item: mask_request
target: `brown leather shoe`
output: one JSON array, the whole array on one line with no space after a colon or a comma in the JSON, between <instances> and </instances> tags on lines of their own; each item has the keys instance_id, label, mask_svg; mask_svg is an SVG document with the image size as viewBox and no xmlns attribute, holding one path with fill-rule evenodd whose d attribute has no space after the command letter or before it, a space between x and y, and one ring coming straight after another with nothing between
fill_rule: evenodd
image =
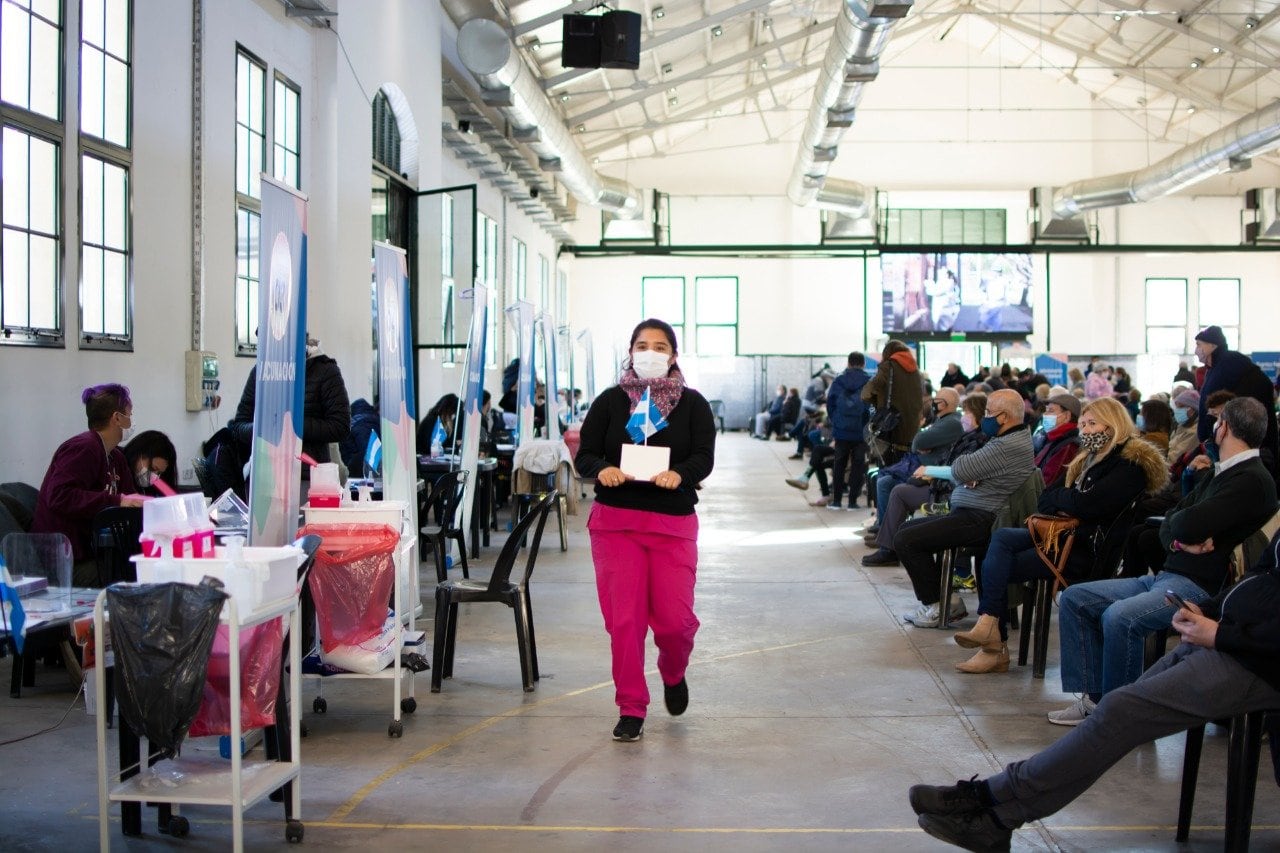
<instances>
[{"instance_id":1,"label":"brown leather shoe","mask_svg":"<svg viewBox=\"0 0 1280 853\"><path fill-rule=\"evenodd\" d=\"M955 668L961 672L976 674L1007 672L1010 664L1010 658L1006 644L1001 644L998 651L989 650L985 648L981 649L969 660L955 664Z\"/></svg>"},{"instance_id":2,"label":"brown leather shoe","mask_svg":"<svg viewBox=\"0 0 1280 853\"><path fill-rule=\"evenodd\" d=\"M987 614L981 614L974 627L966 631L957 632L954 636L955 642L963 648L981 648L997 652L1002 645L998 620L994 616Z\"/></svg>"}]
</instances>

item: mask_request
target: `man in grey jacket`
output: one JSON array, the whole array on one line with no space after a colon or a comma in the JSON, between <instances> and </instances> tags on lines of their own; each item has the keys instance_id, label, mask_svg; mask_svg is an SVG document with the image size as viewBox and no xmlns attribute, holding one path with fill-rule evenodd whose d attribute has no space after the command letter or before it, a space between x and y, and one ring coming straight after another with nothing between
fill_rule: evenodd
<instances>
[{"instance_id":1,"label":"man in grey jacket","mask_svg":"<svg viewBox=\"0 0 1280 853\"><path fill-rule=\"evenodd\" d=\"M1002 389L989 395L981 429L992 438L979 450L956 459L952 466L921 466L916 476L951 479L956 485L951 494L948 514L915 519L901 526L894 537L894 549L911 579L920 607L902 618L918 627L938 627L940 620L938 601L941 577L937 554L951 547L984 547L989 540L997 511L1035 470L1031 438L1023 419L1023 402L1017 391ZM949 618L956 619L967 615L963 602L955 596Z\"/></svg>"}]
</instances>

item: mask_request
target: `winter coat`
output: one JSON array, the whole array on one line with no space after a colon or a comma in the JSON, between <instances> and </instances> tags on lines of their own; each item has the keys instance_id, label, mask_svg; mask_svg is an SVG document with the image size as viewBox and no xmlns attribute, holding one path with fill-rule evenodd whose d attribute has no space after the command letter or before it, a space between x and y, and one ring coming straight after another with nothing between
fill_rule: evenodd
<instances>
[{"instance_id":1,"label":"winter coat","mask_svg":"<svg viewBox=\"0 0 1280 853\"><path fill-rule=\"evenodd\" d=\"M371 434L380 435L380 416L378 410L365 399L361 398L353 402L351 406L352 415L350 432L340 443L340 450L343 462L354 477L364 469L364 460Z\"/></svg>"},{"instance_id":2,"label":"winter coat","mask_svg":"<svg viewBox=\"0 0 1280 853\"><path fill-rule=\"evenodd\" d=\"M318 354L306 360L304 392L302 450L318 463L331 462L328 445L334 442L339 442L349 434L351 427L351 411L349 399L341 373L335 360L325 354ZM256 397L256 365L250 373L234 418L228 425L243 447L252 447L254 413Z\"/></svg>"},{"instance_id":3,"label":"winter coat","mask_svg":"<svg viewBox=\"0 0 1280 853\"><path fill-rule=\"evenodd\" d=\"M1085 382L1084 390L1086 398L1090 400L1112 396L1114 390L1109 380L1099 372L1091 372Z\"/></svg>"},{"instance_id":4,"label":"winter coat","mask_svg":"<svg viewBox=\"0 0 1280 853\"><path fill-rule=\"evenodd\" d=\"M865 427L869 416L865 402L865 388L869 381L868 374L861 368L846 368L833 382L827 393L827 420L832 429L833 438L842 441L856 442L863 440Z\"/></svg>"},{"instance_id":5,"label":"winter coat","mask_svg":"<svg viewBox=\"0 0 1280 853\"><path fill-rule=\"evenodd\" d=\"M910 352L896 352L878 366L876 373L862 390L862 399L878 409L887 405L894 407L901 415L900 423L890 438L890 443L900 450L909 449L918 430L923 406L923 382L914 357ZM887 399L890 371L893 378L892 399Z\"/></svg>"}]
</instances>

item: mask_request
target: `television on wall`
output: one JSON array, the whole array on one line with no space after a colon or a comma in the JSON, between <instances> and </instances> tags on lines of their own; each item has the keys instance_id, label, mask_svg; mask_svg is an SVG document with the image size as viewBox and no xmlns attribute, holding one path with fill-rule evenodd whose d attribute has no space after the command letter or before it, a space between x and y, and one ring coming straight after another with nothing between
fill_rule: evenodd
<instances>
[{"instance_id":1,"label":"television on wall","mask_svg":"<svg viewBox=\"0 0 1280 853\"><path fill-rule=\"evenodd\" d=\"M880 255L883 305L883 331L887 334L921 335L959 333L978 335L1026 335L1033 331L1033 269L1031 255L1016 253L895 253Z\"/></svg>"}]
</instances>

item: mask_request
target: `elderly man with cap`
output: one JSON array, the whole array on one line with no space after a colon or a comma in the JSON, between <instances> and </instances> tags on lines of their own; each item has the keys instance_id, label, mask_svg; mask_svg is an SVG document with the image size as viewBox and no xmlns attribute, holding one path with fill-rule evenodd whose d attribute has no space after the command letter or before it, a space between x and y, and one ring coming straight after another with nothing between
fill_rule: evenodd
<instances>
[{"instance_id":1,"label":"elderly man with cap","mask_svg":"<svg viewBox=\"0 0 1280 853\"><path fill-rule=\"evenodd\" d=\"M1275 392L1271 382L1262 370L1244 354L1231 349L1221 328L1211 324L1195 336L1195 356L1207 369L1200 390L1201 397L1197 430L1199 438L1203 443L1211 439L1216 419L1206 414L1207 400L1212 393L1219 390L1231 391L1239 397L1251 397L1259 401L1269 413L1275 413ZM1277 432L1275 416L1268 419L1268 430L1260 448L1263 464L1273 476L1277 476Z\"/></svg>"},{"instance_id":2,"label":"elderly man with cap","mask_svg":"<svg viewBox=\"0 0 1280 853\"><path fill-rule=\"evenodd\" d=\"M1044 439L1036 454L1035 465L1040 469L1046 486L1052 485L1065 471L1079 450L1078 420L1081 412L1081 400L1069 393L1060 393L1049 396L1041 423Z\"/></svg>"}]
</instances>

